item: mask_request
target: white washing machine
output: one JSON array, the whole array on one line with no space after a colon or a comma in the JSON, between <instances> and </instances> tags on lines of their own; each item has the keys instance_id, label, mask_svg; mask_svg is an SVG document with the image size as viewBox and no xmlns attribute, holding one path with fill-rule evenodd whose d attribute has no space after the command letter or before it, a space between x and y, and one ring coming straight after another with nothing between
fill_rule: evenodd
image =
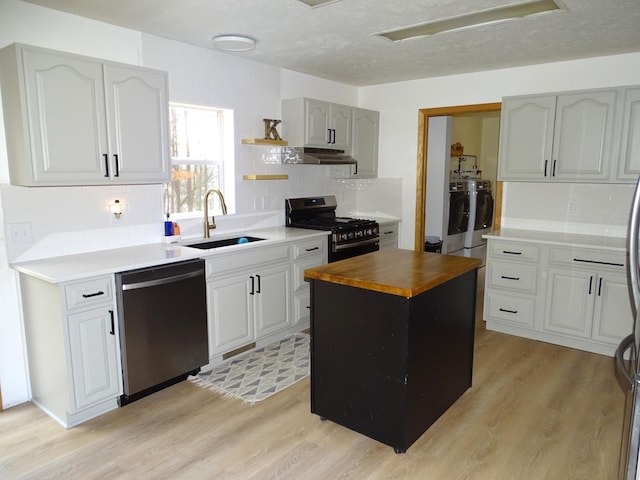
<instances>
[{"instance_id":1,"label":"white washing machine","mask_svg":"<svg viewBox=\"0 0 640 480\"><path fill-rule=\"evenodd\" d=\"M443 253L451 253L455 251L463 251L465 244L465 237L470 224L470 202L467 181L461 180L456 181L451 181L449 187L449 210L447 236L443 246Z\"/></svg>"},{"instance_id":2,"label":"white washing machine","mask_svg":"<svg viewBox=\"0 0 640 480\"><path fill-rule=\"evenodd\" d=\"M486 257L486 240L481 237L491 232L493 219L494 203L491 188L491 182L486 180L467 180L467 186L469 197L469 217L468 228L464 238L464 256L485 259Z\"/></svg>"}]
</instances>

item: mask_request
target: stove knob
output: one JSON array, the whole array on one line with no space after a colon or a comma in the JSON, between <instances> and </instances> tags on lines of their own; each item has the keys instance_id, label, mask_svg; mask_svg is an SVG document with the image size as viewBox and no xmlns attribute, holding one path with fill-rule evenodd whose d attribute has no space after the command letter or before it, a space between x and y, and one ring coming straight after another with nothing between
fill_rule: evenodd
<instances>
[{"instance_id":1,"label":"stove knob","mask_svg":"<svg viewBox=\"0 0 640 480\"><path fill-rule=\"evenodd\" d=\"M349 232L348 234L348 238L351 239L355 238L354 237L354 232Z\"/></svg>"}]
</instances>

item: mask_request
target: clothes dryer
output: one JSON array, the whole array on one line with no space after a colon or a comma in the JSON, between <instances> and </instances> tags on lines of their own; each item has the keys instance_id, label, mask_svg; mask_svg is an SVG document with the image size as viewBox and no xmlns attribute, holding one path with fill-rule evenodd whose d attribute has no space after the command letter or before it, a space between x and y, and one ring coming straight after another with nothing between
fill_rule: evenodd
<instances>
[{"instance_id":1,"label":"clothes dryer","mask_svg":"<svg viewBox=\"0 0 640 480\"><path fill-rule=\"evenodd\" d=\"M467 181L451 181L449 187L449 210L447 236L444 248L444 253L450 253L464 248L464 242L466 233L469 227L470 213L470 202Z\"/></svg>"},{"instance_id":2,"label":"clothes dryer","mask_svg":"<svg viewBox=\"0 0 640 480\"><path fill-rule=\"evenodd\" d=\"M467 232L465 234L464 240L465 256L480 258L485 258L486 254L486 240L481 237L492 231L494 204L491 188L491 182L486 180L468 180L467 185L469 196L470 213Z\"/></svg>"}]
</instances>

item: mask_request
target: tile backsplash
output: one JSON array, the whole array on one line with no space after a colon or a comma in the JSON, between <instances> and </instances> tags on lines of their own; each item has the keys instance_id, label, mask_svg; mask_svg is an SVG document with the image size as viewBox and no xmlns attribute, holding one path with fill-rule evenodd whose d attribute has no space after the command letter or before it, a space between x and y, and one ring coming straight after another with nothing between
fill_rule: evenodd
<instances>
[{"instance_id":1,"label":"tile backsplash","mask_svg":"<svg viewBox=\"0 0 640 480\"><path fill-rule=\"evenodd\" d=\"M627 225L635 186L623 184L541 183L505 182L504 186L502 226L512 228L558 231L562 232L625 237L627 233Z\"/></svg>"},{"instance_id":2,"label":"tile backsplash","mask_svg":"<svg viewBox=\"0 0 640 480\"><path fill-rule=\"evenodd\" d=\"M7 257L10 262L28 260L136 245L162 242L163 228L162 185L95 186L75 187L18 187L2 183L0 187L2 209L6 233ZM282 165L266 166L260 162L238 172L236 182L236 215L216 216L218 228L215 233L284 225L284 199L291 197L335 194L338 202L338 213L362 212L377 213L401 217L401 179L384 179L356 180L340 178L342 173L337 166ZM180 223L182 238L201 238L203 234L203 219L199 214L190 218L175 218ZM242 173L287 173L289 180L242 181ZM109 204L117 198L123 206L123 213L118 220L109 210ZM28 229L28 238L22 235L22 228Z\"/></svg>"}]
</instances>

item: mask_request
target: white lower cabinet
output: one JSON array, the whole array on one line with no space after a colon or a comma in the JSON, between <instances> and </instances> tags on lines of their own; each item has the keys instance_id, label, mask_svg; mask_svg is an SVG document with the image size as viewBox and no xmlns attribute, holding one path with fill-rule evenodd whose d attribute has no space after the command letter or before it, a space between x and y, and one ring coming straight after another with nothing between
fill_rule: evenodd
<instances>
[{"instance_id":1,"label":"white lower cabinet","mask_svg":"<svg viewBox=\"0 0 640 480\"><path fill-rule=\"evenodd\" d=\"M379 243L380 249L389 248L398 248L398 234L399 222L393 222L391 223L379 223L379 231L380 239Z\"/></svg>"},{"instance_id":2,"label":"white lower cabinet","mask_svg":"<svg viewBox=\"0 0 640 480\"><path fill-rule=\"evenodd\" d=\"M327 235L322 235L265 247L245 249L241 252L206 257L207 279L207 306L209 329L210 365L218 363L229 353L254 344L258 347L282 338L286 335L305 328L309 326L309 286L304 281L303 270L327 262Z\"/></svg>"},{"instance_id":3,"label":"white lower cabinet","mask_svg":"<svg viewBox=\"0 0 640 480\"><path fill-rule=\"evenodd\" d=\"M207 283L207 303L209 334L209 349L210 355L226 352L242 346L253 341L254 337L253 314L253 301L249 295L248 276L245 272L239 275L230 275Z\"/></svg>"},{"instance_id":4,"label":"white lower cabinet","mask_svg":"<svg viewBox=\"0 0 640 480\"><path fill-rule=\"evenodd\" d=\"M120 380L115 331L112 323L115 314L111 307L107 306L69 315L68 320L72 371L76 408L81 409L100 402L106 398L120 395Z\"/></svg>"},{"instance_id":5,"label":"white lower cabinet","mask_svg":"<svg viewBox=\"0 0 640 480\"><path fill-rule=\"evenodd\" d=\"M549 269L548 273L547 308L544 320L544 330L561 333L584 338L590 338L593 317L594 295L594 275L588 272L584 272L560 269Z\"/></svg>"},{"instance_id":6,"label":"white lower cabinet","mask_svg":"<svg viewBox=\"0 0 640 480\"><path fill-rule=\"evenodd\" d=\"M618 343L633 329L633 318L626 274L626 259L623 251L587 248L569 245L565 247L527 242L508 242L489 239L486 276L484 316L488 329L494 330L613 356ZM540 255L531 255L535 250Z\"/></svg>"},{"instance_id":7,"label":"white lower cabinet","mask_svg":"<svg viewBox=\"0 0 640 480\"><path fill-rule=\"evenodd\" d=\"M327 263L327 253L328 236L321 236L293 243L292 258L293 300L293 322L295 326L307 327L310 323L310 286L304 279L304 270L311 268Z\"/></svg>"},{"instance_id":8,"label":"white lower cabinet","mask_svg":"<svg viewBox=\"0 0 640 480\"><path fill-rule=\"evenodd\" d=\"M207 259L207 302L209 329L209 343L210 355L224 354L252 342L260 335L266 335L280 329L286 329L290 324L290 309L289 305L290 279L289 245L285 244L275 247L251 250Z\"/></svg>"},{"instance_id":9,"label":"white lower cabinet","mask_svg":"<svg viewBox=\"0 0 640 480\"><path fill-rule=\"evenodd\" d=\"M122 393L122 382L113 279L112 275L59 284L53 284L25 274L20 274L20 281L23 303L23 310L33 401L65 427L71 427L118 407L117 399Z\"/></svg>"}]
</instances>

